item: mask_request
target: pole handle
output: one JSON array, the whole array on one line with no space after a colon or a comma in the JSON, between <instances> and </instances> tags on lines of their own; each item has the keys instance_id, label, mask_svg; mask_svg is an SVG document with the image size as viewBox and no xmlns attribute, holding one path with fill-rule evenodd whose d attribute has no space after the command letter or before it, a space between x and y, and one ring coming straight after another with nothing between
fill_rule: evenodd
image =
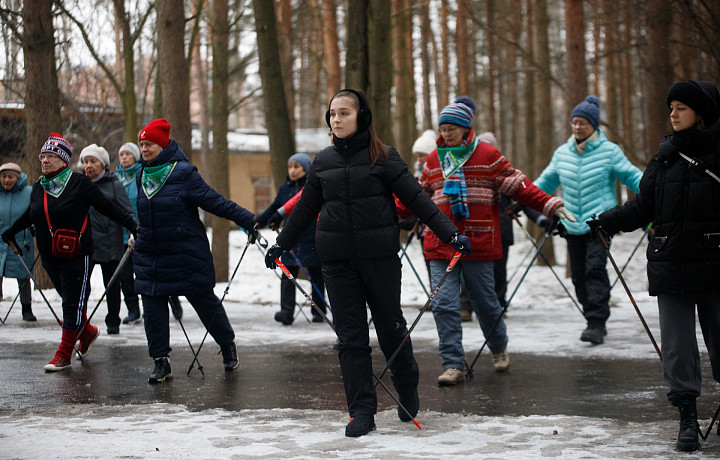
<instances>
[{"instance_id":1,"label":"pole handle","mask_svg":"<svg viewBox=\"0 0 720 460\"><path fill-rule=\"evenodd\" d=\"M17 245L16 241L15 241L14 237L7 241L8 244L11 248L15 254L22 256L22 252L21 251Z\"/></svg>"}]
</instances>

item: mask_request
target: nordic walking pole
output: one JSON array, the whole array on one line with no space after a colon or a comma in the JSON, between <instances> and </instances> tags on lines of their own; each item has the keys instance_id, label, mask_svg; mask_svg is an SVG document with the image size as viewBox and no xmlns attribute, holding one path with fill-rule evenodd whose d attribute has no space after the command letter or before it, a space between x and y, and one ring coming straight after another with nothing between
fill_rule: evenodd
<instances>
[{"instance_id":1,"label":"nordic walking pole","mask_svg":"<svg viewBox=\"0 0 720 460\"><path fill-rule=\"evenodd\" d=\"M117 279L123 267L132 254L134 246L134 240L129 241L128 247L122 257L106 286L104 291L91 313L83 323L79 331L78 338L84 331L102 302L105 298L110 288ZM76 357L80 359L81 362L84 366L84 357L76 349Z\"/></svg>"},{"instance_id":2,"label":"nordic walking pole","mask_svg":"<svg viewBox=\"0 0 720 460\"><path fill-rule=\"evenodd\" d=\"M322 300L326 308L332 311L330 307L323 294L318 287L313 281L311 276L297 256L293 250L288 251L295 261L300 269L302 270L306 277L309 282L310 282L314 292L318 294ZM302 312L308 322L312 322L310 320L304 312L302 306L298 305L300 312ZM276 227L275 231L279 234L280 233L280 229Z\"/></svg>"},{"instance_id":3,"label":"nordic walking pole","mask_svg":"<svg viewBox=\"0 0 720 460\"><path fill-rule=\"evenodd\" d=\"M209 329L212 325L217 315L218 311L217 309L209 323L204 336L196 353L194 350L186 333L186 338L188 338L188 342L193 353L193 359L189 367L186 375L189 375L194 367L196 361L198 365L198 368L204 377L203 367L198 360L198 355L209 333ZM230 286L232 283L249 246L253 243L253 239L249 233L248 235L247 241L240 258L234 269L231 277L220 300L221 305L229 291ZM258 238L259 244L267 246L267 242L258 232ZM181 321L180 323L184 333L185 329Z\"/></svg>"},{"instance_id":4,"label":"nordic walking pole","mask_svg":"<svg viewBox=\"0 0 720 460\"><path fill-rule=\"evenodd\" d=\"M277 272L274 270L272 270L273 274L280 280L282 280L282 275ZM301 312L304 306L300 305L296 300L296 305ZM267 252L263 252L262 248L258 246L256 246L259 251L265 256ZM308 316L303 313L303 314L307 319L307 317Z\"/></svg>"},{"instance_id":5,"label":"nordic walking pole","mask_svg":"<svg viewBox=\"0 0 720 460\"><path fill-rule=\"evenodd\" d=\"M12 309L17 301L19 297L21 292L21 288L20 288L18 293L12 303L5 316L1 321L0 319L0 323L4 326L5 323ZM31 271L33 269L36 263L39 258L39 252L30 268ZM30 281L28 278L27 280L28 284Z\"/></svg>"},{"instance_id":6,"label":"nordic walking pole","mask_svg":"<svg viewBox=\"0 0 720 460\"><path fill-rule=\"evenodd\" d=\"M37 283L32 273L22 258L21 252L14 239L14 237L7 242L20 261L23 267L30 277L47 305L55 318L58 324L62 328L63 322L59 318L41 289L39 288ZM73 343L73 350L78 353L77 347Z\"/></svg>"},{"instance_id":7,"label":"nordic walking pole","mask_svg":"<svg viewBox=\"0 0 720 460\"><path fill-rule=\"evenodd\" d=\"M62 326L62 320L59 318L41 289L39 288L37 283L32 273L22 258L21 253L13 237L13 239L8 240L8 244L19 259L23 267L30 277L47 305L52 313L55 319L60 326Z\"/></svg>"},{"instance_id":8,"label":"nordic walking pole","mask_svg":"<svg viewBox=\"0 0 720 460\"><path fill-rule=\"evenodd\" d=\"M630 255L620 271L621 275L625 270L643 241L651 230L652 226L652 222L643 230L643 234ZM620 277L617 277L611 286L611 291L617 283Z\"/></svg>"},{"instance_id":9,"label":"nordic walking pole","mask_svg":"<svg viewBox=\"0 0 720 460\"><path fill-rule=\"evenodd\" d=\"M407 249L412 240L419 225L420 221L421 220L417 219L416 220L412 228L408 231L409 233L408 238L404 246L404 249ZM407 256L407 255L403 250L403 254L400 259L401 259L401 261L403 256Z\"/></svg>"},{"instance_id":10,"label":"nordic walking pole","mask_svg":"<svg viewBox=\"0 0 720 460\"><path fill-rule=\"evenodd\" d=\"M401 249L407 260L413 272L418 280L426 295L426 296L430 296L430 294L427 289L422 280L416 269L409 256L406 252L406 249L401 246ZM402 256L401 259L402 261Z\"/></svg>"},{"instance_id":11,"label":"nordic walking pole","mask_svg":"<svg viewBox=\"0 0 720 460\"><path fill-rule=\"evenodd\" d=\"M509 284L525 263L526 261L534 251L535 248L531 246L521 261L515 269L512 275L507 279L507 283Z\"/></svg>"},{"instance_id":12,"label":"nordic walking pole","mask_svg":"<svg viewBox=\"0 0 720 460\"><path fill-rule=\"evenodd\" d=\"M609 246L603 233L602 229L598 229L598 235L604 247L605 251L623 286L639 318L659 357L662 362L662 354L645 320L624 279L609 249ZM597 216L593 213L592 219L597 221Z\"/></svg>"},{"instance_id":13,"label":"nordic walking pole","mask_svg":"<svg viewBox=\"0 0 720 460\"><path fill-rule=\"evenodd\" d=\"M331 327L334 332L336 332L335 326L329 319L312 300L312 299L300 285L292 274L280 260L279 257L274 260L277 265L283 272L293 283L298 290L304 295L311 305L323 318L326 323ZM415 418L409 412L399 400L379 377L373 372L371 373L376 380L388 393L391 397L398 405L412 420L415 425L421 430L421 427Z\"/></svg>"},{"instance_id":14,"label":"nordic walking pole","mask_svg":"<svg viewBox=\"0 0 720 460\"><path fill-rule=\"evenodd\" d=\"M450 261L443 276L440 280L438 284L434 289L426 302L419 312L411 326L396 349L388 360L378 379L382 379L404 344L418 323L424 313L431 304L435 296L457 263L461 256L461 252L456 252Z\"/></svg>"},{"instance_id":15,"label":"nordic walking pole","mask_svg":"<svg viewBox=\"0 0 720 460\"><path fill-rule=\"evenodd\" d=\"M480 356L489 339L492 335L502 319L519 288L531 268L538 257L556 224L554 223L551 227L547 229L543 239L537 248L531 260L523 274L519 282L515 287L510 297L500 313L492 329L486 338L471 364L468 366L466 362L467 374L469 378L473 378L473 368Z\"/></svg>"},{"instance_id":16,"label":"nordic walking pole","mask_svg":"<svg viewBox=\"0 0 720 460\"><path fill-rule=\"evenodd\" d=\"M582 309L578 304L574 297L571 294L566 286L562 281L556 272L553 267L549 262L544 254L540 251L540 255L543 260L550 269L553 274L575 306L583 317L586 317ZM517 214L513 213L512 215L514 220L515 220L524 232L533 246L537 249L537 243L536 241L521 222Z\"/></svg>"}]
</instances>

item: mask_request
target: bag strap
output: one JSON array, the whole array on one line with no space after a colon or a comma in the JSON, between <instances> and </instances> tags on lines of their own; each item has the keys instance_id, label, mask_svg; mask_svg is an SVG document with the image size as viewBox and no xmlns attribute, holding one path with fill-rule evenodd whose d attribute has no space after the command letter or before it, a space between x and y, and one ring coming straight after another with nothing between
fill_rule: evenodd
<instances>
[{"instance_id":1,"label":"bag strap","mask_svg":"<svg viewBox=\"0 0 720 460\"><path fill-rule=\"evenodd\" d=\"M44 191L44 210L48 226L51 236L53 235L53 231L49 216L47 198L48 195L46 191ZM84 221L79 233L79 236L82 236L86 228L88 220L89 212L85 217Z\"/></svg>"},{"instance_id":2,"label":"bag strap","mask_svg":"<svg viewBox=\"0 0 720 460\"><path fill-rule=\"evenodd\" d=\"M703 170L707 174L719 183L720 183L720 177L707 168L705 164L696 158L692 158L686 155L679 151L678 150L679 155L684 159L690 163L693 167L697 167Z\"/></svg>"}]
</instances>

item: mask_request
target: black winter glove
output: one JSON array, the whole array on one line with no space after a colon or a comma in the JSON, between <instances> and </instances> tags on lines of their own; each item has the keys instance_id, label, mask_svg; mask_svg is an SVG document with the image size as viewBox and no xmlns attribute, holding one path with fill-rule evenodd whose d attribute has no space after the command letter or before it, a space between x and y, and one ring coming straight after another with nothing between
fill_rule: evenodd
<instances>
[{"instance_id":1,"label":"black winter glove","mask_svg":"<svg viewBox=\"0 0 720 460\"><path fill-rule=\"evenodd\" d=\"M455 232L452 236L448 243L457 251L461 253L461 255L466 256L470 255L471 251L471 247L469 239L464 235L458 233L460 232Z\"/></svg>"},{"instance_id":2,"label":"black winter glove","mask_svg":"<svg viewBox=\"0 0 720 460\"><path fill-rule=\"evenodd\" d=\"M280 226L284 219L280 213L276 212L269 218L268 223L269 228L273 230L277 230Z\"/></svg>"},{"instance_id":3,"label":"black winter glove","mask_svg":"<svg viewBox=\"0 0 720 460\"><path fill-rule=\"evenodd\" d=\"M260 236L259 231L259 225L256 221L251 229L247 229L248 238L248 242L249 244L253 244L258 240Z\"/></svg>"},{"instance_id":4,"label":"black winter glove","mask_svg":"<svg viewBox=\"0 0 720 460\"><path fill-rule=\"evenodd\" d=\"M277 244L275 244L269 248L266 254L265 259L265 264L267 268L272 269L278 268L277 267L276 259L282 256L282 255L286 250Z\"/></svg>"},{"instance_id":5,"label":"black winter glove","mask_svg":"<svg viewBox=\"0 0 720 460\"><path fill-rule=\"evenodd\" d=\"M568 234L567 230L562 223L557 223L556 228L555 226L555 231L554 235L561 236L559 237L565 238L569 235Z\"/></svg>"},{"instance_id":6,"label":"black winter glove","mask_svg":"<svg viewBox=\"0 0 720 460\"><path fill-rule=\"evenodd\" d=\"M591 239L595 240L599 239L599 232L602 232L603 237L607 240L608 235L603 228L601 221L594 217L593 215L593 219L586 221L586 223L590 228Z\"/></svg>"},{"instance_id":7,"label":"black winter glove","mask_svg":"<svg viewBox=\"0 0 720 460\"><path fill-rule=\"evenodd\" d=\"M3 241L9 245L10 245L13 250L13 251L17 250L17 253L21 256L23 255L22 251L17 243L15 239L15 235L10 233L9 229L3 233L1 237Z\"/></svg>"},{"instance_id":8,"label":"black winter glove","mask_svg":"<svg viewBox=\"0 0 720 460\"><path fill-rule=\"evenodd\" d=\"M535 224L545 229L546 230L550 228L552 224L552 220L542 215L540 215L535 222Z\"/></svg>"}]
</instances>

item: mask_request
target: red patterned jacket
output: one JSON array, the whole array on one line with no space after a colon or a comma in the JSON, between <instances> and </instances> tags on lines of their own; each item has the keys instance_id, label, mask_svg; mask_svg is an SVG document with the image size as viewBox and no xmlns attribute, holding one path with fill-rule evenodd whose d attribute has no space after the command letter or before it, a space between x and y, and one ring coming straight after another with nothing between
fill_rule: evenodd
<instances>
[{"instance_id":1,"label":"red patterned jacket","mask_svg":"<svg viewBox=\"0 0 720 460\"><path fill-rule=\"evenodd\" d=\"M489 143L481 142L463 167L466 182L468 205L470 217L457 221L452 214L449 196L443 193L444 178L440 166L437 149L429 155L421 177L420 182L431 195L434 202L452 221L458 228L460 233L465 235L470 239L472 254L462 259L473 260L494 260L502 258L502 251L500 225L500 194L505 193L521 203L542 213L548 218L552 218L556 209L563 204L559 198L550 196L538 188L519 170L514 168L510 162L494 147ZM456 251L450 246L441 242L428 227L424 240L424 251L427 259L450 260ZM401 217L409 217L408 211L396 199L396 204Z\"/></svg>"}]
</instances>

